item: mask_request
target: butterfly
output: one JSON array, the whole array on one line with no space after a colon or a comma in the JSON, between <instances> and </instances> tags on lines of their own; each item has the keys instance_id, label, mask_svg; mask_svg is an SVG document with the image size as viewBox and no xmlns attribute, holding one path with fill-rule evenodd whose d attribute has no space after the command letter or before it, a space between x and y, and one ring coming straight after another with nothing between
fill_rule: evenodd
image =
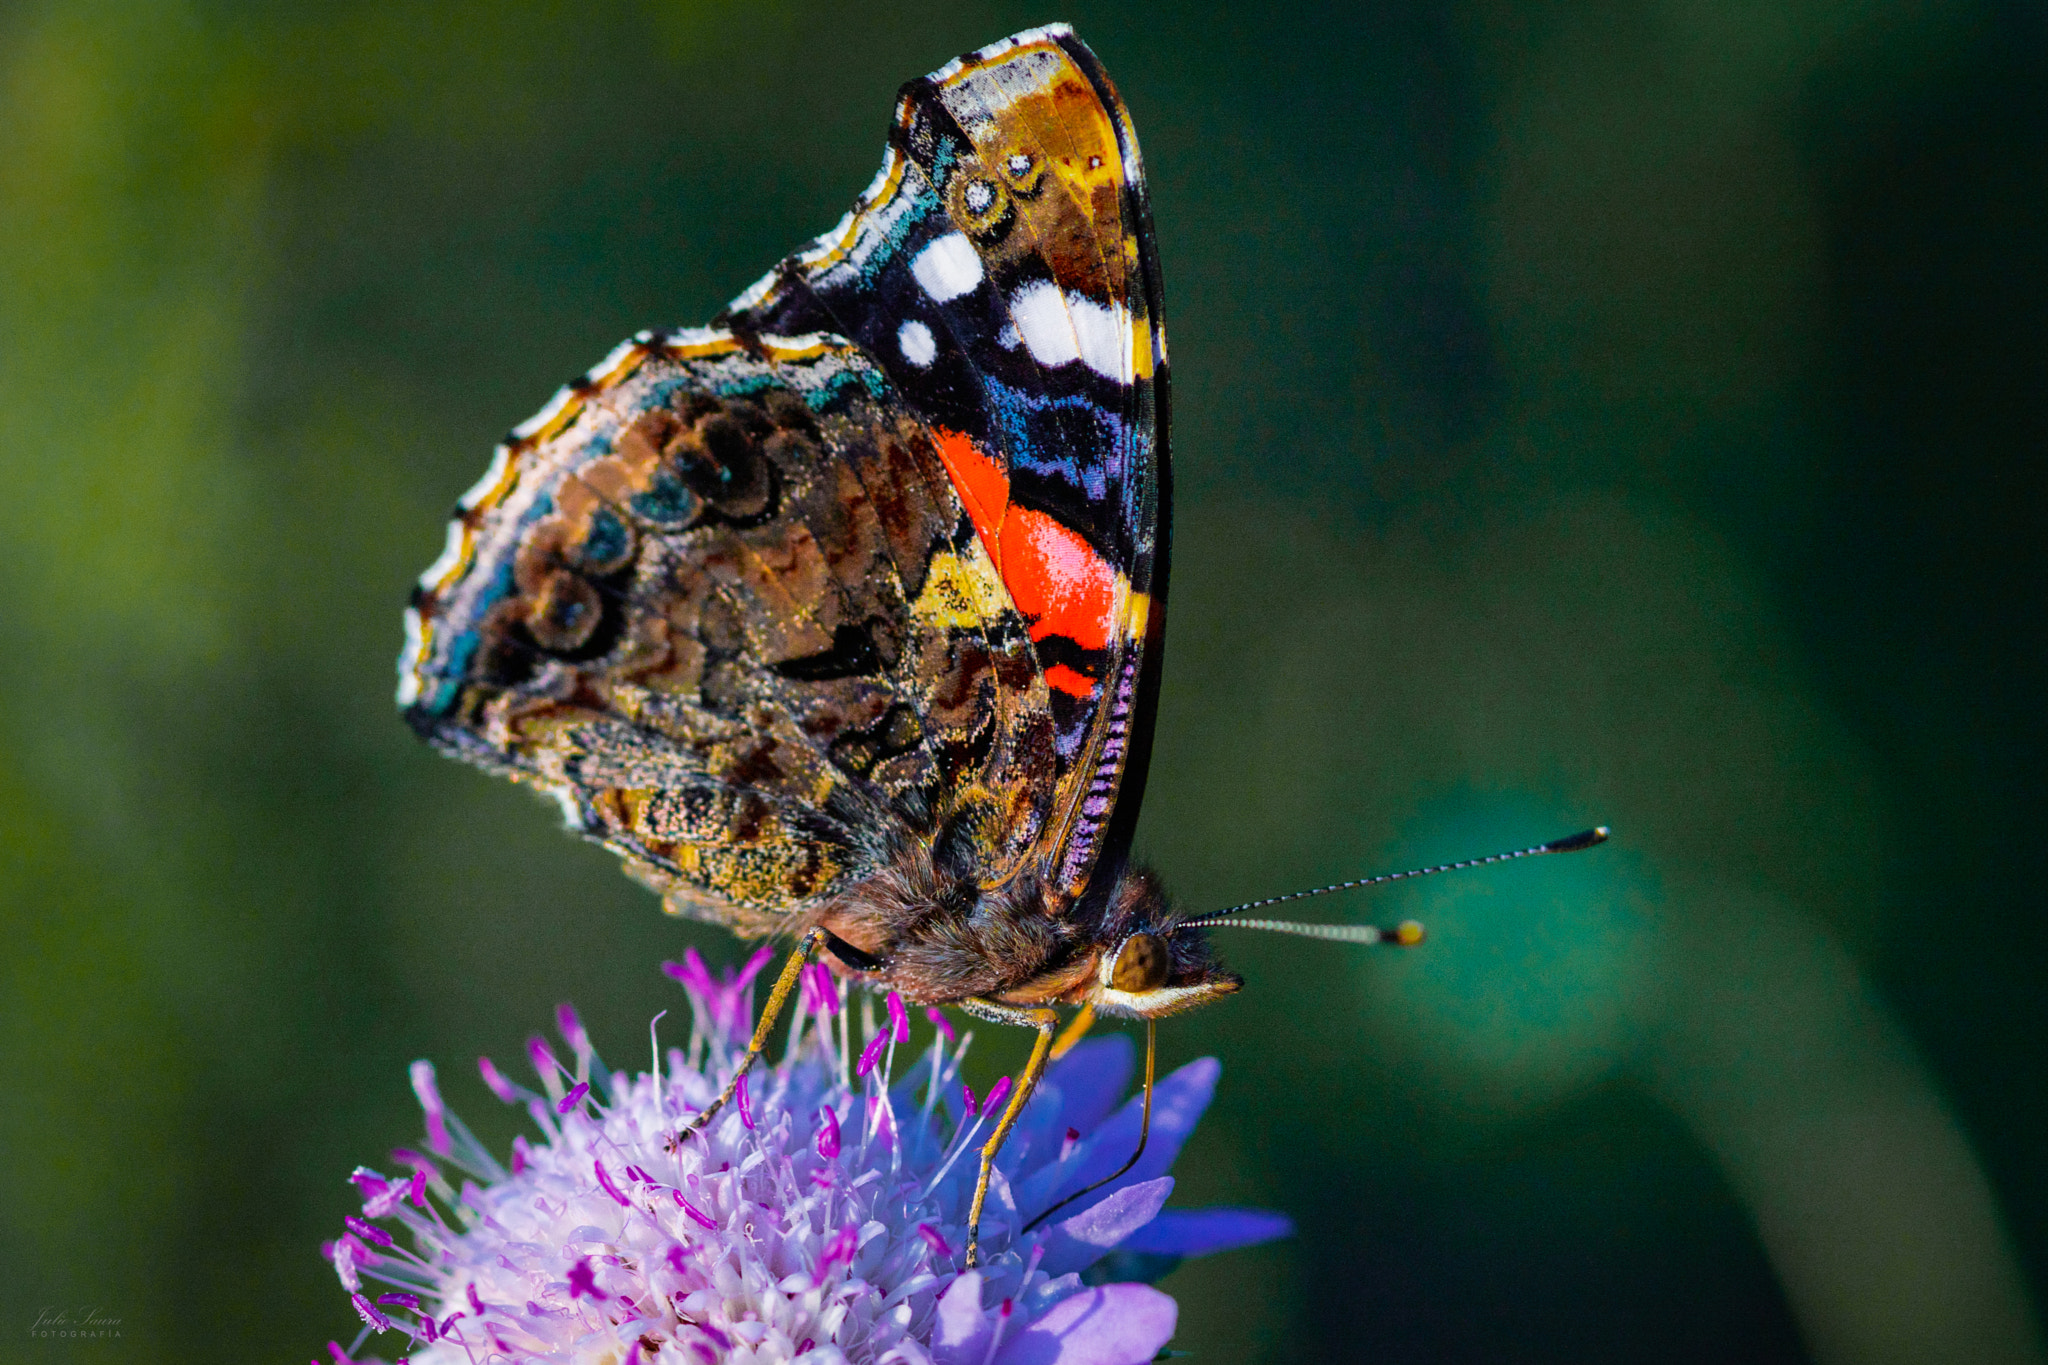
<instances>
[{"instance_id":1,"label":"butterfly","mask_svg":"<svg viewBox=\"0 0 2048 1365\"><path fill-rule=\"evenodd\" d=\"M900 90L881 171L839 224L781 262L704 328L642 332L510 434L454 514L445 551L413 592L398 700L413 728L441 750L554 796L571 829L614 850L673 914L798 940L724 1097L694 1121L716 1114L758 1052L805 964L821 952L860 983L1037 1031L1032 1057L983 1156L966 1246L972 1266L990 1167L1048 1061L1101 1014L1151 1021L1237 992L1198 921L1176 913L1153 875L1130 861L1159 684L1169 544L1168 367L1158 254L1132 121L1098 60L1066 27L1049 25L962 56ZM1390 935L1369 926L1314 926L1365 942ZM1060 1006L1081 1011L1056 1045Z\"/></svg>"}]
</instances>

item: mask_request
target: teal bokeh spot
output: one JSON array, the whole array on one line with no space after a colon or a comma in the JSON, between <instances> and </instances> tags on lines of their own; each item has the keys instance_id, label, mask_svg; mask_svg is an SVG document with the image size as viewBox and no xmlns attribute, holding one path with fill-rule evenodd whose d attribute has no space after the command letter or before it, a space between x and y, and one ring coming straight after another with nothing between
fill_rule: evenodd
<instances>
[{"instance_id":1,"label":"teal bokeh spot","mask_svg":"<svg viewBox=\"0 0 2048 1365\"><path fill-rule=\"evenodd\" d=\"M1393 1044L1426 1067L1432 1084L1467 1095L1493 1095L1511 1107L1540 1102L1603 1077L1626 1055L1634 1032L1632 1004L1652 943L1642 913L1637 857L1619 839L1593 849L1450 873L1398 887L1376 907L1375 920L1422 920L1429 937L1397 963L1360 972L1376 1023L1401 1035ZM1467 798L1423 806L1412 827L1432 831L1420 863L1520 847L1560 836L1587 822L1580 815L1558 816L1555 805L1530 801L1481 801Z\"/></svg>"}]
</instances>

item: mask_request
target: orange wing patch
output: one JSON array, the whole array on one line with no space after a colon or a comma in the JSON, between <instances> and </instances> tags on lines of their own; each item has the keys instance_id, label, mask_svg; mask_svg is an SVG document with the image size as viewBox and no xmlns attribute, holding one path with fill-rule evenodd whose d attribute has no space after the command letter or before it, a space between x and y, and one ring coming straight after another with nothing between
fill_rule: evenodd
<instances>
[{"instance_id":1,"label":"orange wing patch","mask_svg":"<svg viewBox=\"0 0 2048 1365\"><path fill-rule=\"evenodd\" d=\"M966 434L941 428L936 431L938 451L989 555L1020 613L1031 622L1030 633L1035 642L1058 634L1089 650L1105 649L1116 627L1120 573L1078 533L1037 509L1010 504L1008 474ZM1077 697L1091 695L1097 683L1069 667L1057 666L1045 673L1049 684Z\"/></svg>"}]
</instances>

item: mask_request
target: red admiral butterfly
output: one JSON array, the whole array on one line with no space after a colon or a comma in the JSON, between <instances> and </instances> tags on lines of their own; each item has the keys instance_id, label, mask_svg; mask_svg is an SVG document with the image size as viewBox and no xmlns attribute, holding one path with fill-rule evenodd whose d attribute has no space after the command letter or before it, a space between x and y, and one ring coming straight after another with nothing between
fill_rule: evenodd
<instances>
[{"instance_id":1,"label":"red admiral butterfly","mask_svg":"<svg viewBox=\"0 0 2048 1365\"><path fill-rule=\"evenodd\" d=\"M445 552L415 590L398 696L412 725L440 749L553 794L572 829L617 851L675 914L800 940L760 1020L757 1051L809 958L821 947L861 983L1038 1030L1037 1047L983 1159L968 1251L992 1161L1054 1049L1055 1005L1082 1008L1068 1042L1099 1012L1152 1020L1238 991L1201 932L1127 856L1143 782L1159 673L1167 560L1167 369L1159 267L1137 144L1127 113L1096 58L1064 26L1028 31L952 62L901 90L881 172L840 224L780 264L705 329L641 333L515 431L456 511ZM1370 926L1314 927L1322 935L1378 941Z\"/></svg>"}]
</instances>

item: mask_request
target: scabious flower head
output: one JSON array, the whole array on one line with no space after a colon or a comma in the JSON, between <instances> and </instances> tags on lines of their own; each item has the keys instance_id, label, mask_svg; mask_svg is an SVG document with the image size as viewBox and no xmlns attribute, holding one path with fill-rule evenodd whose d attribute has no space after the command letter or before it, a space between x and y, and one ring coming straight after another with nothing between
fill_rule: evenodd
<instances>
[{"instance_id":1,"label":"scabious flower head","mask_svg":"<svg viewBox=\"0 0 2048 1365\"><path fill-rule=\"evenodd\" d=\"M684 986L695 1019L689 1041L646 1075L609 1071L568 1006L557 1015L568 1061L538 1037L528 1046L541 1088L518 1086L486 1057L478 1069L497 1099L526 1108L538 1136L515 1138L507 1164L487 1152L442 1100L433 1066L415 1062L411 1076L426 1117L426 1152L393 1152L409 1175L354 1172L364 1209L325 1250L365 1327L352 1348L329 1345L338 1362L374 1334L400 1333L413 1365L556 1361L611 1365L1130 1365L1151 1360L1174 1331L1176 1305L1148 1283L1181 1259L1288 1234L1285 1218L1251 1209L1161 1210L1173 1182L1165 1173L1211 1097L1219 1068L1208 1058L1179 1069L1156 1087L1150 1144L1132 1171L1025 1232L1035 1215L1119 1167L1137 1144L1139 1100L1122 1102L1134 1061L1128 1039L1108 1036L1079 1046L1051 1069L999 1157L982 1223L980 1268L963 1271L964 1239L981 1144L998 1116L995 1094L978 1106L958 1077L971 1038L944 1027L911 1059L909 1015L893 997L882 1021L866 997L861 1031L828 972L807 973L782 1060L757 1066L737 1096L705 1129L677 1141L684 1124L712 1101L746 1047L761 953L739 972L714 977L694 952L666 969Z\"/></svg>"}]
</instances>

